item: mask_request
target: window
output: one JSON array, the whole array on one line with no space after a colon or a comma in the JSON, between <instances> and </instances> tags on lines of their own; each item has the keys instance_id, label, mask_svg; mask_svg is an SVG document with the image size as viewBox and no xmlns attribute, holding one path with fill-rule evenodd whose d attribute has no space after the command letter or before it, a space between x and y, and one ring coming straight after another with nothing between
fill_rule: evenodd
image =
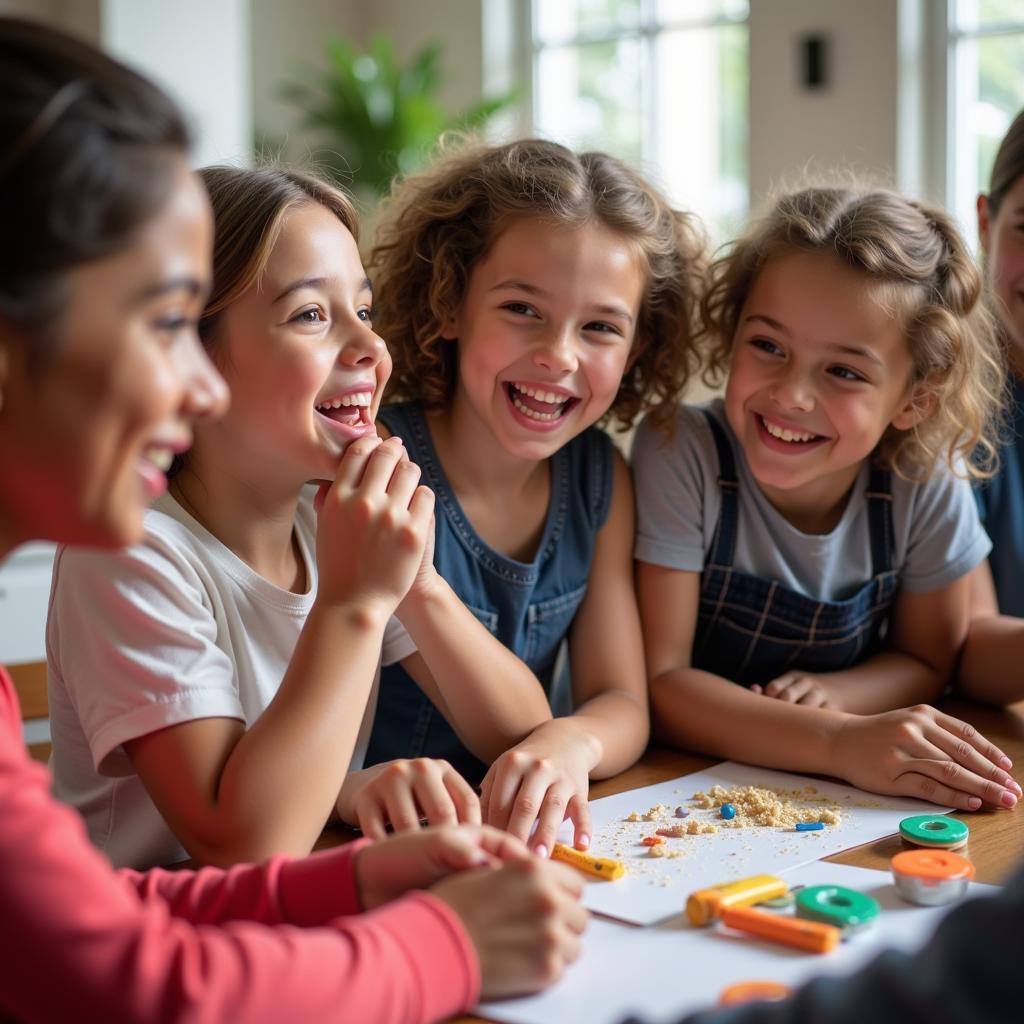
<instances>
[{"instance_id":1,"label":"window","mask_svg":"<svg viewBox=\"0 0 1024 1024\"><path fill-rule=\"evenodd\" d=\"M947 8L948 59L947 64L948 132L946 201L961 223L971 231L975 222L975 205L977 193L987 191L992 165L999 143L1014 117L1024 106L1024 7L1019 0L951 0Z\"/></svg>"},{"instance_id":2,"label":"window","mask_svg":"<svg viewBox=\"0 0 1024 1024\"><path fill-rule=\"evenodd\" d=\"M699 213L717 241L731 237L744 221L748 205L748 0L533 0L530 27L532 78L532 130L578 149L603 149L632 163L662 186L676 205Z\"/></svg>"}]
</instances>

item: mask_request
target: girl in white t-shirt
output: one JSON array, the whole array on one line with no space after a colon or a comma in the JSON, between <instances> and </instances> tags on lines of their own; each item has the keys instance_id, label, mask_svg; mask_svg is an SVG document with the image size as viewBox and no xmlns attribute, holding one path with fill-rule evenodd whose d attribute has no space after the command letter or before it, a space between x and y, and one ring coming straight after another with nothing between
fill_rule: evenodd
<instances>
[{"instance_id":1,"label":"girl in white t-shirt","mask_svg":"<svg viewBox=\"0 0 1024 1024\"><path fill-rule=\"evenodd\" d=\"M771 767L838 775L865 789L916 796L964 809L1015 805L1021 789L1007 776L1010 760L966 725L926 705L944 693L967 629L968 575L989 549L964 475L984 475L970 458L979 448L991 451L991 422L1000 405L1001 367L994 332L982 306L980 277L948 215L889 192L817 188L788 194L714 266L704 308L712 338L711 371L729 370L724 402L679 412L674 439L642 427L634 451L638 507L638 583L654 717L663 738L715 754Z\"/></svg>"},{"instance_id":2,"label":"girl in white t-shirt","mask_svg":"<svg viewBox=\"0 0 1024 1024\"><path fill-rule=\"evenodd\" d=\"M478 797L445 762L422 758L359 769L373 711L373 693L387 622L397 606L447 701L488 700L488 742L503 751L551 715L534 674L497 642L432 570L432 496L397 440L379 442L373 420L391 368L390 356L371 326L372 293L357 248L355 211L345 194L313 177L283 170L222 168L201 171L214 208L214 289L199 322L201 337L232 390L231 407L221 420L197 425L193 448L171 468L169 489L146 515L146 540L123 553L58 551L47 631L55 792L83 812L92 838L119 865L147 866L184 859L224 864L280 853L305 854L332 816L360 826L372 837L430 822L480 821Z\"/></svg>"}]
</instances>

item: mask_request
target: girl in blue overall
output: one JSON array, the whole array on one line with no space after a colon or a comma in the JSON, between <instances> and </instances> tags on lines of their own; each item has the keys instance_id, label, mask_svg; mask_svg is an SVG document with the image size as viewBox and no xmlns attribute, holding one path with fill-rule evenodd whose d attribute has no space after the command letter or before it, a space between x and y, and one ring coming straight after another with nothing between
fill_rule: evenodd
<instances>
[{"instance_id":1,"label":"girl in blue overall","mask_svg":"<svg viewBox=\"0 0 1024 1024\"><path fill-rule=\"evenodd\" d=\"M925 704L944 694L968 625L968 576L989 552L967 478L985 472L968 457L991 444L991 420L998 413L1002 373L993 328L980 302L981 282L964 245L946 214L885 191L809 189L786 196L714 265L703 307L712 342L708 367L712 379L729 365L725 397L702 408L679 408L671 434L645 421L633 447L638 513L638 588L655 727L670 742L765 766L839 776L866 790L914 796L965 809L1014 805L1021 790L1006 774L1010 761L969 727Z\"/></svg>"},{"instance_id":2,"label":"girl in blue overall","mask_svg":"<svg viewBox=\"0 0 1024 1024\"><path fill-rule=\"evenodd\" d=\"M503 146L463 148L399 187L370 263L375 293L375 325L394 352L393 396L405 401L384 408L377 421L399 436L437 497L434 563L440 573L486 626L534 671L548 695L554 715L507 750L471 742L468 725L496 717L474 688L441 698L402 606L397 611L411 638L399 663L385 665L367 763L402 757L446 758L481 787L483 818L526 839L537 852L549 852L562 819L572 818L576 846L589 845L588 779L616 774L636 761L648 741L648 710L632 561L634 502L627 465L595 423L608 418L628 427L644 408L668 415L696 357L692 342L703 264L701 235L689 217L676 212L641 178L612 157L594 153L577 155L551 142L527 140Z\"/></svg>"}]
</instances>

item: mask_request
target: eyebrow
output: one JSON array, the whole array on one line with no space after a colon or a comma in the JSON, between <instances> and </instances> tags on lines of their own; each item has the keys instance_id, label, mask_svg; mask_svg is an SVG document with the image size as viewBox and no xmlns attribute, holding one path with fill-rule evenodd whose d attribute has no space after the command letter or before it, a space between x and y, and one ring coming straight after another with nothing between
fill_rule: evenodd
<instances>
[{"instance_id":1,"label":"eyebrow","mask_svg":"<svg viewBox=\"0 0 1024 1024\"><path fill-rule=\"evenodd\" d=\"M306 288L321 288L327 284L329 278L323 277L307 277L298 280L289 285L274 299L272 304L276 304L294 292ZM368 277L365 277L360 284L360 291L366 290L372 292L372 286Z\"/></svg>"},{"instance_id":2,"label":"eyebrow","mask_svg":"<svg viewBox=\"0 0 1024 1024\"><path fill-rule=\"evenodd\" d=\"M827 343L830 350L844 354L865 359L879 366L884 366L883 362L875 352L865 347L839 342ZM788 337L792 335L790 330L782 324L772 318L762 314L754 314L746 317L744 322L761 322Z\"/></svg>"},{"instance_id":3,"label":"eyebrow","mask_svg":"<svg viewBox=\"0 0 1024 1024\"><path fill-rule=\"evenodd\" d=\"M489 290L493 292L504 289L514 289L544 298L550 298L550 293L536 285L516 279L508 279L497 284ZM591 307L596 313L620 317L632 326L635 318L624 306L617 304L599 304Z\"/></svg>"},{"instance_id":4,"label":"eyebrow","mask_svg":"<svg viewBox=\"0 0 1024 1024\"><path fill-rule=\"evenodd\" d=\"M141 289L135 296L135 301L144 302L157 298L165 294L182 289L186 291L192 296L196 296L204 291L204 284L194 277L176 277Z\"/></svg>"}]
</instances>

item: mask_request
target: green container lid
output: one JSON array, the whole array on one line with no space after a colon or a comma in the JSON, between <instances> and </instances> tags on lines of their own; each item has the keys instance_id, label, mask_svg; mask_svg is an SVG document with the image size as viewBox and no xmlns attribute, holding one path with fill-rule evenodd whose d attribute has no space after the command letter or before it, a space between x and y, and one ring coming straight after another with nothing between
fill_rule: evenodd
<instances>
[{"instance_id":1,"label":"green container lid","mask_svg":"<svg viewBox=\"0 0 1024 1024\"><path fill-rule=\"evenodd\" d=\"M795 912L798 917L834 925L848 934L871 924L880 912L880 905L874 898L856 890L834 885L808 886L795 894Z\"/></svg>"},{"instance_id":2,"label":"green container lid","mask_svg":"<svg viewBox=\"0 0 1024 1024\"><path fill-rule=\"evenodd\" d=\"M899 831L902 838L915 845L932 848L953 849L961 847L967 843L969 834L969 827L957 819L941 815L919 815L904 819L900 822Z\"/></svg>"}]
</instances>

